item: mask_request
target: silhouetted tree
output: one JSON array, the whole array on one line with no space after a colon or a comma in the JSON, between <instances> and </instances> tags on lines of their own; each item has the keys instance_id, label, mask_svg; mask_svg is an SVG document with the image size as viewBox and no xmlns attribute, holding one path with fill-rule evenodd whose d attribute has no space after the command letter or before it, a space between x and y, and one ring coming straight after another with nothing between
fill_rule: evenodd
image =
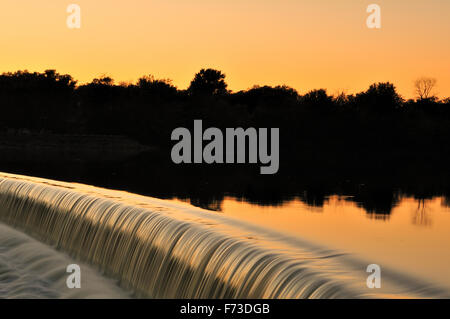
<instances>
[{"instance_id":1,"label":"silhouetted tree","mask_svg":"<svg viewBox=\"0 0 450 319\"><path fill-rule=\"evenodd\" d=\"M350 97L344 92L346 91L338 91L333 97L333 101L338 105L342 107L343 106L349 103L350 99Z\"/></svg>"},{"instance_id":2,"label":"silhouetted tree","mask_svg":"<svg viewBox=\"0 0 450 319\"><path fill-rule=\"evenodd\" d=\"M401 107L403 102L403 98L396 92L396 87L391 83L387 82L383 83L372 84L366 92L360 93L356 95L356 103L361 107L368 107L370 111L381 112L392 111Z\"/></svg>"},{"instance_id":3,"label":"silhouetted tree","mask_svg":"<svg viewBox=\"0 0 450 319\"><path fill-rule=\"evenodd\" d=\"M212 69L203 69L198 73L196 74L189 87L188 92L193 95L224 95L228 93L227 88L227 84L225 80L226 75L220 71Z\"/></svg>"},{"instance_id":4,"label":"silhouetted tree","mask_svg":"<svg viewBox=\"0 0 450 319\"><path fill-rule=\"evenodd\" d=\"M437 81L435 78L424 77L420 77L422 78L417 79L414 84L415 88L415 92L420 100L423 100L428 99L433 97L433 89L435 88Z\"/></svg>"},{"instance_id":5,"label":"silhouetted tree","mask_svg":"<svg viewBox=\"0 0 450 319\"><path fill-rule=\"evenodd\" d=\"M71 101L76 82L70 75L60 75L54 70L47 70L43 73L31 73L27 71L20 71L13 73L5 73L0 76L0 99L2 115L0 119L0 125L11 128L20 129L28 129L36 131L61 131L66 129Z\"/></svg>"},{"instance_id":6,"label":"silhouetted tree","mask_svg":"<svg viewBox=\"0 0 450 319\"><path fill-rule=\"evenodd\" d=\"M114 84L114 80L111 77L107 76L103 76L99 78L95 78L92 80L92 84L97 85L101 85L110 86Z\"/></svg>"},{"instance_id":7,"label":"silhouetted tree","mask_svg":"<svg viewBox=\"0 0 450 319\"><path fill-rule=\"evenodd\" d=\"M177 92L177 88L172 85L172 81L168 79L156 79L151 75L147 75L149 76L144 76L139 79L137 83L138 88L146 94L150 94L161 97L166 97L170 95L175 95Z\"/></svg>"},{"instance_id":8,"label":"silhouetted tree","mask_svg":"<svg viewBox=\"0 0 450 319\"><path fill-rule=\"evenodd\" d=\"M333 97L328 95L325 89L319 89L317 90L312 90L300 98L301 102L308 106L315 106L321 108L327 107L331 105L333 101Z\"/></svg>"},{"instance_id":9,"label":"silhouetted tree","mask_svg":"<svg viewBox=\"0 0 450 319\"><path fill-rule=\"evenodd\" d=\"M237 103L246 105L251 113L252 112L257 109L268 109L273 112L276 109L280 110L283 109L285 110L290 107L295 107L298 102L298 94L296 90L287 86L278 86L274 87L266 86L255 86L249 90L237 92L233 97L233 103Z\"/></svg>"}]
</instances>

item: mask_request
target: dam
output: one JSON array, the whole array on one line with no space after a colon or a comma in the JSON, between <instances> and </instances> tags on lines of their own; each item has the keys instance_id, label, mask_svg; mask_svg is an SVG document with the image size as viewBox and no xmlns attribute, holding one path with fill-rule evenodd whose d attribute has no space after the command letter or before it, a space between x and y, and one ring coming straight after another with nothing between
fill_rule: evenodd
<instances>
[{"instance_id":1,"label":"dam","mask_svg":"<svg viewBox=\"0 0 450 319\"><path fill-rule=\"evenodd\" d=\"M347 298L450 297L448 290L417 278L406 275L394 269L383 268L383 284L381 289L369 289L366 284L368 262L346 253L323 246L300 237L284 233L233 217L175 202L82 184L61 182L39 178L0 173L0 298L30 297L53 298L310 298ZM70 290L65 286L66 266L72 263L80 264L83 279L81 289Z\"/></svg>"}]
</instances>

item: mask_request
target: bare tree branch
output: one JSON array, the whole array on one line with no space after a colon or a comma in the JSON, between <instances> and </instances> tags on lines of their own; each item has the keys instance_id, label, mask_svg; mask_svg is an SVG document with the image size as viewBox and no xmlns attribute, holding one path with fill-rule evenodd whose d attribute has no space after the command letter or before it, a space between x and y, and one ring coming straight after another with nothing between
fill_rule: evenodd
<instances>
[{"instance_id":1,"label":"bare tree branch","mask_svg":"<svg viewBox=\"0 0 450 319\"><path fill-rule=\"evenodd\" d=\"M434 96L433 91L436 85L437 81L435 78L422 77L417 79L414 83L415 89L415 94L416 92L418 98L422 100L424 99L428 99Z\"/></svg>"}]
</instances>

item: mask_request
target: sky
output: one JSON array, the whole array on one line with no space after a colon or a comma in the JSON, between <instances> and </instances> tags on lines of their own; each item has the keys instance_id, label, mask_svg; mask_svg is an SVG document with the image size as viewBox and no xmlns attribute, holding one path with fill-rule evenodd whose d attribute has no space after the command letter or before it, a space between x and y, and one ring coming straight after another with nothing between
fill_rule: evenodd
<instances>
[{"instance_id":1,"label":"sky","mask_svg":"<svg viewBox=\"0 0 450 319\"><path fill-rule=\"evenodd\" d=\"M225 72L230 89L237 91L257 85L289 85L302 94L312 89L326 88L331 95L342 91L353 93L365 90L374 82L392 81L406 99L414 96L414 80L422 75L437 78L436 94L442 98L450 96L450 1L444 0L176 0L0 0L0 73L20 70L41 71L51 69L70 74L82 84L106 74L119 82L134 82L143 75L151 74L158 78L169 78L181 89L186 88L196 72L203 68L215 68ZM81 29L68 29L66 22L68 5L73 3L81 6ZM366 24L368 4L379 4L381 11L381 29L369 29Z\"/></svg>"}]
</instances>

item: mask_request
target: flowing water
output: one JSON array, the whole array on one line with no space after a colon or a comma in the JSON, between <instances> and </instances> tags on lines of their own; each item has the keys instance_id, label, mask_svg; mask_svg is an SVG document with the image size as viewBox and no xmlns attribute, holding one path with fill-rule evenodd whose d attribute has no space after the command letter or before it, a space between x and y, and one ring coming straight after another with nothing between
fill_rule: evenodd
<instances>
[{"instance_id":1,"label":"flowing water","mask_svg":"<svg viewBox=\"0 0 450 319\"><path fill-rule=\"evenodd\" d=\"M132 291L132 297L163 298L359 298L382 297L450 297L446 288L384 266L382 289L368 289L366 285L366 268L369 262L361 257L328 248L289 232L246 219L196 208L186 204L72 183L66 183L1 173L0 178L0 221L5 224L0 226L0 297L78 297L82 298L101 297L128 297ZM80 264L84 280L80 289L69 290L65 284L65 266L74 263Z\"/></svg>"},{"instance_id":2,"label":"flowing water","mask_svg":"<svg viewBox=\"0 0 450 319\"><path fill-rule=\"evenodd\" d=\"M89 265L82 265L83 271L82 282L83 290L68 289L66 281L69 274L66 270L68 265L79 263L68 256L24 234L4 225L0 224L0 298L128 298L130 294L119 288L116 282L104 277Z\"/></svg>"}]
</instances>

